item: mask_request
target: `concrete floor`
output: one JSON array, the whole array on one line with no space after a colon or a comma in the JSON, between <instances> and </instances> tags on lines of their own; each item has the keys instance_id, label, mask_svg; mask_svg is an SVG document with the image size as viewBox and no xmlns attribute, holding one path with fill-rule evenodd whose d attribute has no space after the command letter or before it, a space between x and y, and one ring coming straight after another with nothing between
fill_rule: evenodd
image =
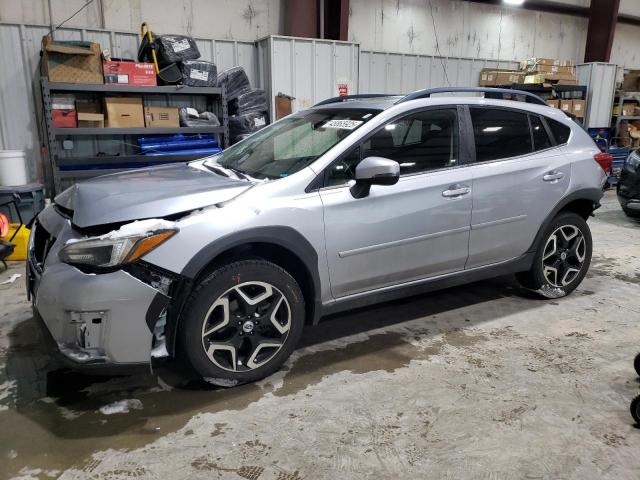
<instances>
[{"instance_id":1,"label":"concrete floor","mask_svg":"<svg viewBox=\"0 0 640 480\"><path fill-rule=\"evenodd\" d=\"M170 367L153 374L106 378L88 377L59 370L43 349L24 294L23 277L0 288L0 477L81 479L182 478L277 480L356 478L637 479L640 471L640 430L634 428L627 406L640 387L631 363L640 346L640 223L626 218L610 192L591 223L595 243L592 269L580 288L568 298L543 302L517 288L509 278L474 284L333 317L306 331L302 344L280 373L262 382L225 390L192 383L179 385ZM129 398L130 412L105 415L99 408ZM0 275L0 283L23 268L18 264Z\"/></svg>"}]
</instances>

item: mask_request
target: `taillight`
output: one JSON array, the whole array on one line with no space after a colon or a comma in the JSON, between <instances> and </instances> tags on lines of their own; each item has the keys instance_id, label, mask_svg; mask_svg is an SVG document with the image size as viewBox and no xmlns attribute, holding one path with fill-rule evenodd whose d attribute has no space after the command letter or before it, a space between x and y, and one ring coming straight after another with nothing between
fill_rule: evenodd
<instances>
[{"instance_id":1,"label":"taillight","mask_svg":"<svg viewBox=\"0 0 640 480\"><path fill-rule=\"evenodd\" d=\"M613 156L608 153L599 153L594 155L594 159L600 166L606 174L610 174L612 168Z\"/></svg>"}]
</instances>

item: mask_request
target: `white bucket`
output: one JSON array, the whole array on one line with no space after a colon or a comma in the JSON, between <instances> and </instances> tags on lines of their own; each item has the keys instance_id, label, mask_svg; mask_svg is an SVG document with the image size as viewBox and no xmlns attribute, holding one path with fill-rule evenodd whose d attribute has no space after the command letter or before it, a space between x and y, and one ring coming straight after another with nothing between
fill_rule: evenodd
<instances>
[{"instance_id":1,"label":"white bucket","mask_svg":"<svg viewBox=\"0 0 640 480\"><path fill-rule=\"evenodd\" d=\"M0 150L0 186L16 186L23 185L28 183L28 177L25 151L11 150Z\"/></svg>"}]
</instances>

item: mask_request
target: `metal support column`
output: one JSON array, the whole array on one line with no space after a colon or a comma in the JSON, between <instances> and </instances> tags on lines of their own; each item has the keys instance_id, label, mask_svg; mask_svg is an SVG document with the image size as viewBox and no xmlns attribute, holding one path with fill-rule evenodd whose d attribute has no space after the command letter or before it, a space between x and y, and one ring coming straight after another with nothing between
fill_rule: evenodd
<instances>
[{"instance_id":1,"label":"metal support column","mask_svg":"<svg viewBox=\"0 0 640 480\"><path fill-rule=\"evenodd\" d=\"M609 62L617 20L620 0L591 0L590 13L585 53L585 63L592 62Z\"/></svg>"}]
</instances>

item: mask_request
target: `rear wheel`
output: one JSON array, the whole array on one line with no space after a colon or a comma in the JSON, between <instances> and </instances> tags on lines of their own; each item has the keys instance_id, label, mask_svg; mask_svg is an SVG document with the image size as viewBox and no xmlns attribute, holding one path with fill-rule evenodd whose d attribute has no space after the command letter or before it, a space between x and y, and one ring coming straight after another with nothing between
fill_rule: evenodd
<instances>
[{"instance_id":1,"label":"rear wheel","mask_svg":"<svg viewBox=\"0 0 640 480\"><path fill-rule=\"evenodd\" d=\"M634 210L632 210L626 207L622 207L623 212L629 217L632 218L640 218L640 211Z\"/></svg>"},{"instance_id":2,"label":"rear wheel","mask_svg":"<svg viewBox=\"0 0 640 480\"><path fill-rule=\"evenodd\" d=\"M184 353L196 371L208 382L223 386L231 386L261 379L277 371L294 349L302 333L305 313L303 295L297 283L283 268L264 260L246 260L232 263L217 269L202 280L188 299L182 320L180 335Z\"/></svg>"},{"instance_id":3,"label":"rear wheel","mask_svg":"<svg viewBox=\"0 0 640 480\"><path fill-rule=\"evenodd\" d=\"M640 426L640 395L637 395L632 401L630 407L630 412L633 418L636 423L636 425Z\"/></svg>"},{"instance_id":4,"label":"rear wheel","mask_svg":"<svg viewBox=\"0 0 640 480\"><path fill-rule=\"evenodd\" d=\"M551 223L545 232L543 239L537 250L531 270L517 274L518 281L525 287L535 291L546 298L558 298L569 294L580 284L587 272L590 264L592 252L592 239L589 227L583 218L577 214L570 212L566 212L557 216Z\"/></svg>"}]
</instances>

